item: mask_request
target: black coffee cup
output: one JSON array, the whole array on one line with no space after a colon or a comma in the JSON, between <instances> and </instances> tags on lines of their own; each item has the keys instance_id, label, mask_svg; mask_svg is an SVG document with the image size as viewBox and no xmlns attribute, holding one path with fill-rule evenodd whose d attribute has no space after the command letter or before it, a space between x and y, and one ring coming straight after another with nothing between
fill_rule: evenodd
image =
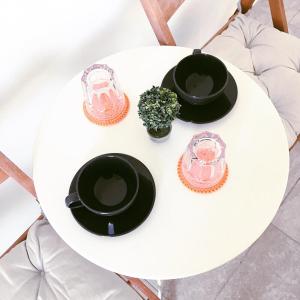
<instances>
[{"instance_id":1,"label":"black coffee cup","mask_svg":"<svg viewBox=\"0 0 300 300\"><path fill-rule=\"evenodd\" d=\"M173 79L176 91L181 98L192 105L202 105L212 101L222 94L228 83L228 72L226 67L223 62L214 56L201 53L201 50L195 49L192 55L187 56L180 61L174 69L173 74Z\"/></svg>"},{"instance_id":2,"label":"black coffee cup","mask_svg":"<svg viewBox=\"0 0 300 300\"><path fill-rule=\"evenodd\" d=\"M111 154L105 154L92 159L82 166L82 167L79 171L76 182L76 192L72 193L66 197L65 202L68 208L78 208L83 206L94 213L103 216L113 216L121 213L130 207L135 200L137 196L139 188L139 177L137 172L131 163L124 158Z\"/></svg>"}]
</instances>

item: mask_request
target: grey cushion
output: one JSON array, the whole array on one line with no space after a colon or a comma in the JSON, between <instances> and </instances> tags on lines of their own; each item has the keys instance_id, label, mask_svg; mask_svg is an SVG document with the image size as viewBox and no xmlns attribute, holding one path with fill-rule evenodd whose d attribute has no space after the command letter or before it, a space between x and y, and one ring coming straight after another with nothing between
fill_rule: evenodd
<instances>
[{"instance_id":1,"label":"grey cushion","mask_svg":"<svg viewBox=\"0 0 300 300\"><path fill-rule=\"evenodd\" d=\"M272 28L261 24L257 21L243 15L238 15L235 20L231 23L227 30L213 40L203 51L221 57L235 65L245 72L261 86L271 99L281 117L286 130L289 146L292 146L300 132L300 40L295 37Z\"/></svg>"},{"instance_id":2,"label":"grey cushion","mask_svg":"<svg viewBox=\"0 0 300 300\"><path fill-rule=\"evenodd\" d=\"M115 274L99 267L89 262L68 247L60 237L54 231L47 221L43 220L35 223L29 231L26 242L20 244L0 260L0 299L7 300L55 300L80 300L85 299L90 300L142 300L134 291Z\"/></svg>"}]
</instances>

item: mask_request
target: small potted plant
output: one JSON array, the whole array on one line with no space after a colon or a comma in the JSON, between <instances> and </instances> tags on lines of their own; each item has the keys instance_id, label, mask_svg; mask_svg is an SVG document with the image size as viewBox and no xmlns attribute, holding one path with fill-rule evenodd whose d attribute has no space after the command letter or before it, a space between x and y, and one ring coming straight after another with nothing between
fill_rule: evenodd
<instances>
[{"instance_id":1,"label":"small potted plant","mask_svg":"<svg viewBox=\"0 0 300 300\"><path fill-rule=\"evenodd\" d=\"M138 104L138 111L139 117L143 120L143 124L147 129L148 132L152 139L159 141L165 140L169 134L171 130L171 123L176 117L179 113L180 106L181 106L178 102L176 93L166 88L158 87L153 86L150 90L145 91L140 97L140 100Z\"/></svg>"}]
</instances>

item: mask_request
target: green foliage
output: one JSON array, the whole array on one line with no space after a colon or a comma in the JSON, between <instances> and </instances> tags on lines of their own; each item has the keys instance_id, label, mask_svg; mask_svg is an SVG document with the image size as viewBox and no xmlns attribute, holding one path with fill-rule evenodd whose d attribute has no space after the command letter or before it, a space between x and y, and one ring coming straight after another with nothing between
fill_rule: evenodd
<instances>
[{"instance_id":1,"label":"green foliage","mask_svg":"<svg viewBox=\"0 0 300 300\"><path fill-rule=\"evenodd\" d=\"M143 121L143 125L150 129L156 130L160 128L165 128L170 127L171 123L176 117L179 113L180 105L177 100L177 94L166 88L157 87L153 86L150 90L145 91L141 96L140 94L140 100L138 106L138 112L139 116Z\"/></svg>"}]
</instances>

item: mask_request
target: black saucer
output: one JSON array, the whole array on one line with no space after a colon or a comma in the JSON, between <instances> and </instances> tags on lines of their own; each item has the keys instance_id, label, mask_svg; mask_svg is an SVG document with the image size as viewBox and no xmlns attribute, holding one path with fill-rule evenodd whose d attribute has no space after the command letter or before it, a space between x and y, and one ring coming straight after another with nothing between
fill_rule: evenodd
<instances>
[{"instance_id":1,"label":"black saucer","mask_svg":"<svg viewBox=\"0 0 300 300\"><path fill-rule=\"evenodd\" d=\"M201 105L192 105L188 103L182 99L178 96L178 100L181 105L180 112L178 118L185 121L201 124L202 123L207 123L215 121L223 117L230 112L235 104L237 99L238 91L236 83L234 79L230 73L229 74L228 83L225 89L223 94L215 100L213 102ZM161 86L169 89L175 92L175 86L173 80L173 71L174 67L166 74L162 82Z\"/></svg>"},{"instance_id":2,"label":"black saucer","mask_svg":"<svg viewBox=\"0 0 300 300\"><path fill-rule=\"evenodd\" d=\"M84 228L90 232L98 235L109 236L116 236L125 234L136 228L143 223L150 213L153 207L156 193L154 180L150 172L144 164L135 158L124 154L115 153L113 154L127 159L136 169L139 175L140 181L140 189L134 203L124 212L115 216L104 217L93 213L84 207L76 208L71 208L71 211L76 221ZM78 171L71 182L69 193L75 192L75 184Z\"/></svg>"}]
</instances>

